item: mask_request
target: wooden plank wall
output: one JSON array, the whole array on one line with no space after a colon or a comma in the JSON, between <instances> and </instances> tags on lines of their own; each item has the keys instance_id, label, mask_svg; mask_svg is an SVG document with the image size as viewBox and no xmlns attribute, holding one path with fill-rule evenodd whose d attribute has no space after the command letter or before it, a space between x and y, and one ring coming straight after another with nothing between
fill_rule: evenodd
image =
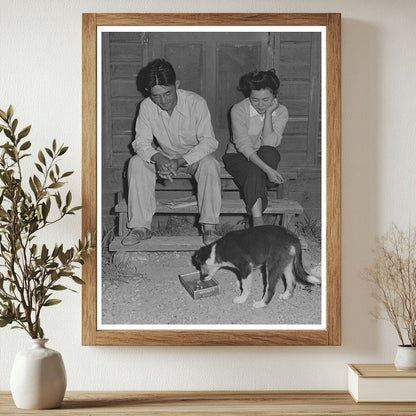
<instances>
[{"instance_id":1,"label":"wooden plank wall","mask_svg":"<svg viewBox=\"0 0 416 416\"><path fill-rule=\"evenodd\" d=\"M275 59L274 63L281 82L279 97L288 109L289 119L280 149L282 159L280 166L296 167L299 171L298 179L290 184L289 198L296 200L303 206L307 214L314 218L320 218L321 212L321 130L320 95L321 79L320 75L321 59L321 38L319 33L281 33L275 35Z\"/></svg>"},{"instance_id":2,"label":"wooden plank wall","mask_svg":"<svg viewBox=\"0 0 416 416\"><path fill-rule=\"evenodd\" d=\"M109 102L105 103L103 95L103 135L102 141L103 153L102 161L103 165L103 190L102 201L103 223L112 225L113 219L112 211L117 193L125 190L126 185L123 179L123 172L130 156L130 144L132 140L133 125L138 104L143 98L137 89L136 82L137 73L143 66L143 48L145 41L141 33L119 33L115 32L103 34L103 56L106 49L110 52L103 59L103 91L109 90L107 98Z\"/></svg>"},{"instance_id":3,"label":"wooden plank wall","mask_svg":"<svg viewBox=\"0 0 416 416\"><path fill-rule=\"evenodd\" d=\"M320 33L276 33L270 36L267 61L276 69L281 81L279 100L288 107L289 119L280 149L282 157L281 166L299 169L299 179L291 185L289 198L297 200L304 206L309 215L320 217L320 162L321 158L320 115L319 107L320 101ZM123 179L123 171L130 156L130 146L137 105L143 98L136 88L136 77L138 72L148 60L148 38L145 33L107 33L103 35L103 135L102 140L103 158L103 188L102 203L104 223L111 224L114 220L111 211L114 205L116 192L125 191L126 185ZM234 76L236 84L240 76Z\"/></svg>"},{"instance_id":4,"label":"wooden plank wall","mask_svg":"<svg viewBox=\"0 0 416 416\"><path fill-rule=\"evenodd\" d=\"M280 78L281 84L279 95L280 101L288 107L289 119L280 148L282 155L281 166L310 167L319 167L320 157L318 150L320 146L319 124L320 120L320 114L318 110L320 80L319 73L320 57L318 52L320 48L320 34L304 33L283 33L276 34L275 61L275 66Z\"/></svg>"}]
</instances>

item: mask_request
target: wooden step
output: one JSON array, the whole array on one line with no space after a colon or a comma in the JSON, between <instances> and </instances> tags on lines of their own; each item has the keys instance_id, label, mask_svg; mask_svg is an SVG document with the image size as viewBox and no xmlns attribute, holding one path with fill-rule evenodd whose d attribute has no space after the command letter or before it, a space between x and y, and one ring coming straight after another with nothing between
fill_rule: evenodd
<instances>
[{"instance_id":1,"label":"wooden step","mask_svg":"<svg viewBox=\"0 0 416 416\"><path fill-rule=\"evenodd\" d=\"M145 240L138 244L131 246L125 246L121 244L122 237L115 237L109 246L109 252L157 252L180 251L195 251L203 246L202 237L200 236L155 236L150 239ZM299 237L301 244L302 250L308 250L308 245L304 237L300 236Z\"/></svg>"},{"instance_id":2,"label":"wooden step","mask_svg":"<svg viewBox=\"0 0 416 416\"><path fill-rule=\"evenodd\" d=\"M156 214L170 214L174 215L181 214L198 214L198 209L195 197L186 197L172 200L161 199L157 201L156 208ZM285 199L271 199L264 213L265 215L272 214L301 214L303 210L302 206L297 201ZM247 214L244 202L240 199L235 200L227 199L223 199L221 206L221 214ZM127 204L124 198L115 207L115 213L127 213Z\"/></svg>"},{"instance_id":3,"label":"wooden step","mask_svg":"<svg viewBox=\"0 0 416 416\"><path fill-rule=\"evenodd\" d=\"M157 192L164 191L189 191L193 189L192 176L183 172L179 172L175 177L174 175L172 182L167 180L157 179L155 188ZM297 179L298 175L298 170L279 170L286 181L269 189L275 192L274 196L279 199L284 198L288 198L289 194L289 182ZM239 190L232 176L227 172L223 166L222 166L220 171L221 187L222 192L233 192Z\"/></svg>"},{"instance_id":4,"label":"wooden step","mask_svg":"<svg viewBox=\"0 0 416 416\"><path fill-rule=\"evenodd\" d=\"M275 223L287 227L293 215L298 215L303 213L303 207L296 201L285 199L271 199L264 213L266 215L276 215ZM195 196L180 198L172 200L158 200L156 207L156 214L171 215L189 215L198 214L198 208L196 202ZM245 205L242 200L223 199L221 207L221 215L243 215L247 214ZM127 204L124 198L115 207L115 213L119 216L118 227L118 235L121 236L125 235L127 231ZM178 205L171 204L173 202Z\"/></svg>"},{"instance_id":5,"label":"wooden step","mask_svg":"<svg viewBox=\"0 0 416 416\"><path fill-rule=\"evenodd\" d=\"M122 237L117 237L109 244L109 251L114 252L126 251L127 252L150 252L154 251L158 252L169 251L194 251L200 248L203 244L201 236L156 236L135 245L126 247L121 244Z\"/></svg>"},{"instance_id":6,"label":"wooden step","mask_svg":"<svg viewBox=\"0 0 416 416\"><path fill-rule=\"evenodd\" d=\"M191 182L192 176L183 172L179 172L176 176L173 177L173 181L164 180L158 179L156 183L156 190L160 191L163 190L179 190L192 189ZM233 191L238 189L237 185L236 185L232 176L226 171L224 167L221 166L220 175L222 186L222 191ZM282 185L278 186L276 184L276 189L282 188L280 190L281 197L287 197L286 186L287 182L290 181L296 180L298 176L297 170L279 170L279 171L285 179L285 181Z\"/></svg>"}]
</instances>

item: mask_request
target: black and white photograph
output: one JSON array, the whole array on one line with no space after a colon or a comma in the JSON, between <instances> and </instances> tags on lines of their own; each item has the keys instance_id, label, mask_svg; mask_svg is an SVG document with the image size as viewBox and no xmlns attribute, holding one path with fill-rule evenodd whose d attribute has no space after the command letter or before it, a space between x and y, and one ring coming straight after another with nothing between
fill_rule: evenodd
<instances>
[{"instance_id":1,"label":"black and white photograph","mask_svg":"<svg viewBox=\"0 0 416 416\"><path fill-rule=\"evenodd\" d=\"M222 27L106 27L97 31L97 225L98 234L97 289L97 328L104 330L173 330L177 329L208 330L322 330L326 328L326 198L326 31L322 26Z\"/></svg>"}]
</instances>

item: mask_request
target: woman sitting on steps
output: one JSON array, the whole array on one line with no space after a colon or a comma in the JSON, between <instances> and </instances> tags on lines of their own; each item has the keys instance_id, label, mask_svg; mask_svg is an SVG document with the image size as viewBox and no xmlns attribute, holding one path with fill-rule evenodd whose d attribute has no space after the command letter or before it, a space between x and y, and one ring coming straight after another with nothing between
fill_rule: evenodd
<instances>
[{"instance_id":1,"label":"woman sitting on steps","mask_svg":"<svg viewBox=\"0 0 416 416\"><path fill-rule=\"evenodd\" d=\"M223 157L225 169L233 176L243 194L247 211L252 217L253 226L264 225L263 213L268 204L267 193L267 186L283 183L284 179L276 169L280 160L280 154L278 150L288 118L288 112L286 107L279 103L277 95L280 82L273 69L268 71L255 71L242 76L239 82L239 88L246 98L232 107L231 112L231 118L232 138Z\"/></svg>"}]
</instances>

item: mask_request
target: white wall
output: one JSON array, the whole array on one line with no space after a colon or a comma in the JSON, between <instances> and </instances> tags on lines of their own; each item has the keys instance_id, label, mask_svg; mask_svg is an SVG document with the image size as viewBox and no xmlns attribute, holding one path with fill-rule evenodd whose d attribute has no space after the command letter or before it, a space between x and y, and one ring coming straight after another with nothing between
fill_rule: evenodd
<instances>
[{"instance_id":1,"label":"white wall","mask_svg":"<svg viewBox=\"0 0 416 416\"><path fill-rule=\"evenodd\" d=\"M54 137L70 146L69 156L63 163L77 171L70 183L75 197L80 200L81 171L81 12L342 12L342 329L342 347L334 347L85 347L81 347L81 296L70 293L65 295L63 303L49 310L44 319L51 347L60 351L66 364L69 390L96 390L313 389L346 389L346 364L352 362L392 362L397 340L389 324L373 321L369 314L373 304L367 286L359 277L360 270L368 264L375 235L385 231L393 220L402 226L415 221L416 145L416 88L415 73L416 3L412 0L258 0L213 0L209 2L160 0L64 0L0 0L0 109L13 104L22 124L33 124L31 137L35 149L49 144ZM10 371L15 352L26 347L28 337L23 332L0 329L0 390L7 390ZM52 242L57 238L70 245L80 235L80 215L49 235Z\"/></svg>"}]
</instances>

